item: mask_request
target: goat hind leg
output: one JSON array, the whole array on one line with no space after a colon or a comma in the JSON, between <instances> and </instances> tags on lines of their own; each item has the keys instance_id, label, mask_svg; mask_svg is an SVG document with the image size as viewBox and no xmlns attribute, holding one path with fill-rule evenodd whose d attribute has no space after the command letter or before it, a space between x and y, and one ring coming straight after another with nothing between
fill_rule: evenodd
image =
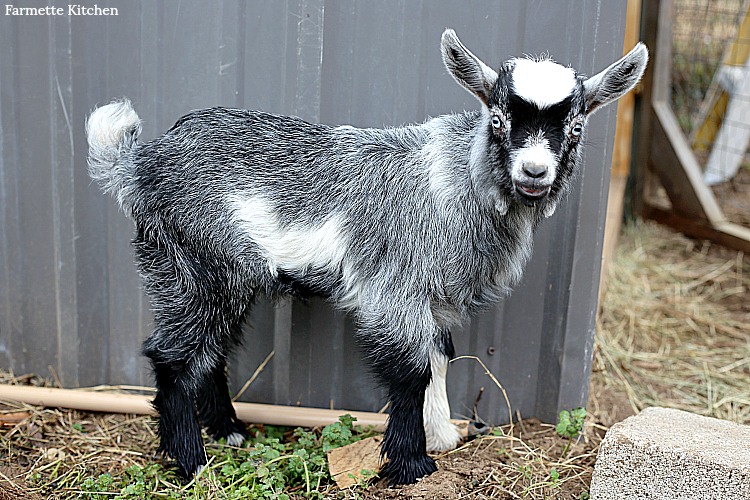
<instances>
[{"instance_id":1,"label":"goat hind leg","mask_svg":"<svg viewBox=\"0 0 750 500\"><path fill-rule=\"evenodd\" d=\"M153 405L159 415L158 424L158 431L160 438L159 453L175 458L180 476L187 479L198 472L207 462L199 425L195 414L194 399L192 392L182 379L181 370L177 367L169 363L154 362L153 366L157 391Z\"/></svg>"},{"instance_id":2,"label":"goat hind leg","mask_svg":"<svg viewBox=\"0 0 750 500\"><path fill-rule=\"evenodd\" d=\"M199 417L216 436L230 438L234 445L242 439L244 430L236 420L226 384L225 359L231 344L239 342L244 300L225 293L226 272L213 261L206 263L202 256L170 240L166 234L159 244L146 240L140 231L135 243L136 255L146 290L150 296L157 328L144 344L143 352L151 361L155 375L157 390L154 406L159 414L160 451L176 460L179 472L185 478L192 476L207 462L200 430Z\"/></svg>"},{"instance_id":3,"label":"goat hind leg","mask_svg":"<svg viewBox=\"0 0 750 500\"><path fill-rule=\"evenodd\" d=\"M153 404L158 414L158 428L160 439L159 452L172 458L176 461L179 474L186 479L197 473L207 462L197 411L196 402L203 386L223 359L221 345L225 324L212 307L208 306L200 299L183 290L162 289L152 285L158 276L148 276L146 282L151 295L156 327L153 334L144 342L143 353L150 359L154 373L157 392ZM174 284L178 280L160 280L161 285Z\"/></svg>"},{"instance_id":4,"label":"goat hind leg","mask_svg":"<svg viewBox=\"0 0 750 500\"><path fill-rule=\"evenodd\" d=\"M207 375L199 388L196 403L199 420L213 438L218 439L225 438L228 445L233 446L240 446L247 437L247 431L237 417L228 392L225 362L221 362Z\"/></svg>"}]
</instances>

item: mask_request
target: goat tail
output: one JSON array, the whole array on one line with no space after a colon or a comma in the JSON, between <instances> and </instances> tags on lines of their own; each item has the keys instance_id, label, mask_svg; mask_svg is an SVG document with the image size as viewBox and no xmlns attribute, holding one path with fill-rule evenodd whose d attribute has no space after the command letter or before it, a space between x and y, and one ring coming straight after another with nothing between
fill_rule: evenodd
<instances>
[{"instance_id":1,"label":"goat tail","mask_svg":"<svg viewBox=\"0 0 750 500\"><path fill-rule=\"evenodd\" d=\"M133 184L133 165L126 154L135 144L141 132L141 121L128 99L123 98L112 102L93 111L86 121L86 133L89 147L88 160L88 168L90 177L98 182L102 190L112 195L118 202L126 214L130 215L131 200L129 195Z\"/></svg>"}]
</instances>

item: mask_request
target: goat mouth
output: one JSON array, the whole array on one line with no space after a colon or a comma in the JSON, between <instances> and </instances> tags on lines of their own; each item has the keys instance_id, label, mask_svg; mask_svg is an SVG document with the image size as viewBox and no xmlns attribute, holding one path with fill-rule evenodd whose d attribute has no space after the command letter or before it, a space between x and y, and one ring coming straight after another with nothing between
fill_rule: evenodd
<instances>
[{"instance_id":1,"label":"goat mouth","mask_svg":"<svg viewBox=\"0 0 750 500\"><path fill-rule=\"evenodd\" d=\"M550 186L540 186L517 184L516 189L517 194L523 199L531 202L539 200L543 198L548 194L550 190Z\"/></svg>"}]
</instances>

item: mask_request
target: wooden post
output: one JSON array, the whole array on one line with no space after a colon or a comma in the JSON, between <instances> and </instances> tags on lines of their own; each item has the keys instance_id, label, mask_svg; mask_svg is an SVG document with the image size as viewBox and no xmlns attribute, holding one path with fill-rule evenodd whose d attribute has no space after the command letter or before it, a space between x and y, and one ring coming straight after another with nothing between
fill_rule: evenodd
<instances>
[{"instance_id":1,"label":"wooden post","mask_svg":"<svg viewBox=\"0 0 750 500\"><path fill-rule=\"evenodd\" d=\"M613 258L622 224L624 205L624 197L630 169L633 135L633 126L635 102L635 92L631 92L619 99L618 106L615 139L612 161L612 169L608 196L607 211L602 257L602 267L600 275L599 298L600 304L606 288L607 267ZM639 40L641 9L641 0L628 0L623 55L633 48Z\"/></svg>"}]
</instances>

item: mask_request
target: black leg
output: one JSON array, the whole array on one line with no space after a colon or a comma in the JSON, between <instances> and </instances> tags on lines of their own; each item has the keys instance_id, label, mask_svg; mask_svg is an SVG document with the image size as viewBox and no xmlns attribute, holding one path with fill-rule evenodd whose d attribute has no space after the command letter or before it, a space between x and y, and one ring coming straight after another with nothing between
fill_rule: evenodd
<instances>
[{"instance_id":1,"label":"black leg","mask_svg":"<svg viewBox=\"0 0 750 500\"><path fill-rule=\"evenodd\" d=\"M159 415L158 428L160 439L159 452L175 459L180 477L189 478L207 463L204 446L195 412L194 399L192 394L179 381L182 372L180 368L161 363L153 363L157 393L153 404Z\"/></svg>"},{"instance_id":2,"label":"black leg","mask_svg":"<svg viewBox=\"0 0 750 500\"><path fill-rule=\"evenodd\" d=\"M380 473L388 478L389 485L409 484L437 470L434 460L427 455L423 413L426 389L431 379L429 347L439 333L427 308L397 303L390 307L361 313L358 339L375 374L381 383L386 386L390 405L390 411L381 452L387 461ZM410 317L409 313L418 314L422 310L423 317Z\"/></svg>"},{"instance_id":3,"label":"black leg","mask_svg":"<svg viewBox=\"0 0 750 500\"><path fill-rule=\"evenodd\" d=\"M198 418L209 434L216 439L226 438L229 445L240 446L247 436L247 432L242 423L237 420L235 411L231 401L227 385L227 380L224 361L219 366L215 367L209 376L205 378L198 391L196 402Z\"/></svg>"},{"instance_id":4,"label":"black leg","mask_svg":"<svg viewBox=\"0 0 750 500\"><path fill-rule=\"evenodd\" d=\"M205 422L211 432L220 437L231 437L233 431L241 429L236 420L227 389L224 363L229 347L239 341L239 328L246 306L244 297L229 295L235 290L227 288L228 274L216 261L206 259L164 236L159 242L148 241L140 231L135 243L136 255L146 290L151 299L156 327L154 333L144 342L143 352L152 362L157 390L154 406L159 415L160 451L176 460L179 473L187 480L207 462L198 417Z\"/></svg>"},{"instance_id":5,"label":"black leg","mask_svg":"<svg viewBox=\"0 0 750 500\"><path fill-rule=\"evenodd\" d=\"M412 484L419 478L437 471L436 462L426 454L426 440L423 417L423 410L425 391L430 379L429 361L424 367L411 365L405 360L390 360L398 362L379 371L389 378L388 391L391 408L383 444L382 453L388 461L381 472L388 480L389 485Z\"/></svg>"}]
</instances>

